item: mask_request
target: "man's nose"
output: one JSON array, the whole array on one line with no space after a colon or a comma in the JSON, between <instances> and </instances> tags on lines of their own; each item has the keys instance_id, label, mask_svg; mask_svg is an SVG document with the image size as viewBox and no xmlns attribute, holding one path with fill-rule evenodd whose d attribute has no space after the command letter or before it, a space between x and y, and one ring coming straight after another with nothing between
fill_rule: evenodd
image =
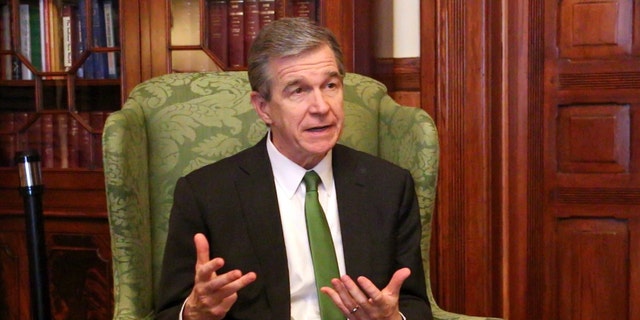
<instances>
[{"instance_id":1,"label":"man's nose","mask_svg":"<svg viewBox=\"0 0 640 320\"><path fill-rule=\"evenodd\" d=\"M311 106L311 110L319 113L323 113L329 110L330 106L328 102L328 99L321 89L317 89L313 90L310 101Z\"/></svg>"}]
</instances>

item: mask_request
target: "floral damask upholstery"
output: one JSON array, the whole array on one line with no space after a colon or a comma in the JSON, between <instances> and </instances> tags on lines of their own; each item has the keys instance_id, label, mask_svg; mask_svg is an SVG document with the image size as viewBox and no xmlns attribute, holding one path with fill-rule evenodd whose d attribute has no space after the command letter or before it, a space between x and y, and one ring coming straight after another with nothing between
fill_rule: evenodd
<instances>
[{"instance_id":1,"label":"floral damask upholstery","mask_svg":"<svg viewBox=\"0 0 640 320\"><path fill-rule=\"evenodd\" d=\"M104 167L113 259L115 311L114 319L134 319L153 318L154 293L157 289L175 183L179 177L207 164L236 153L258 142L266 132L266 127L257 116L250 103L249 95L250 91L246 72L221 72L217 73L178 73L156 77L138 85L132 92L121 110L113 113L107 120L103 135ZM434 123L427 113L418 108L400 106L387 95L386 88L376 80L355 74L348 74L345 79L344 106L346 117L341 143L384 158L410 170L415 180L423 224L422 250L424 267L428 280L431 222L435 196L439 154L437 133ZM445 312L435 304L428 281L427 287L436 319L473 319L466 316Z\"/></svg>"}]
</instances>

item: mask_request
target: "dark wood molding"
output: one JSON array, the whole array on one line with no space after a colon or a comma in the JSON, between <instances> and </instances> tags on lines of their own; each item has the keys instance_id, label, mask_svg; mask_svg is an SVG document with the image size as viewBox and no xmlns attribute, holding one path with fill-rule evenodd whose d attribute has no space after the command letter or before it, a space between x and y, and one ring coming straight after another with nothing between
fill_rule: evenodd
<instances>
[{"instance_id":1,"label":"dark wood molding","mask_svg":"<svg viewBox=\"0 0 640 320\"><path fill-rule=\"evenodd\" d=\"M413 92L420 92L420 57L410 57L408 58L377 58L375 66L375 78L385 84L390 92L402 91Z\"/></svg>"},{"instance_id":2,"label":"dark wood molding","mask_svg":"<svg viewBox=\"0 0 640 320\"><path fill-rule=\"evenodd\" d=\"M501 246L500 184L493 180L498 176L492 158L500 149L501 143L492 139L500 115L501 91L495 88L501 86L500 47L500 33L495 31L501 24L500 16L501 2L490 0L469 2L461 0L444 2L435 0L421 1L421 96L422 108L434 116L439 132L441 146L440 171L433 239L432 262L432 278L436 300L445 310L480 316L499 316L502 312L502 287L496 280L502 279Z\"/></svg>"}]
</instances>

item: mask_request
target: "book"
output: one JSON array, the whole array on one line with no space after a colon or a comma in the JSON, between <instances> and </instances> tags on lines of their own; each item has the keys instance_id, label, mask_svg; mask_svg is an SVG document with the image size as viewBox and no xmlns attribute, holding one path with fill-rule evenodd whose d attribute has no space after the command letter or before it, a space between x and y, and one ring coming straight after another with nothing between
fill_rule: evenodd
<instances>
[{"instance_id":1,"label":"book","mask_svg":"<svg viewBox=\"0 0 640 320\"><path fill-rule=\"evenodd\" d=\"M31 32L30 13L30 9L31 5L27 4L19 4L19 14L20 36L20 51L26 60L31 60L32 56L31 51ZM30 69L25 65L21 63L21 79L25 80L29 80L34 79Z\"/></svg>"},{"instance_id":2,"label":"book","mask_svg":"<svg viewBox=\"0 0 640 320\"><path fill-rule=\"evenodd\" d=\"M253 41L259 32L260 22L259 5L258 0L244 0L244 56L245 60L242 65L246 65L246 58L247 58L249 49Z\"/></svg>"},{"instance_id":3,"label":"book","mask_svg":"<svg viewBox=\"0 0 640 320\"><path fill-rule=\"evenodd\" d=\"M90 118L88 112L79 112L78 114L83 123L78 123L79 133L79 166L83 168L90 168L92 165L93 153L92 136L90 124Z\"/></svg>"},{"instance_id":4,"label":"book","mask_svg":"<svg viewBox=\"0 0 640 320\"><path fill-rule=\"evenodd\" d=\"M230 0L228 10L228 25L229 57L229 67L241 67L245 65L244 32L244 0Z\"/></svg>"},{"instance_id":5,"label":"book","mask_svg":"<svg viewBox=\"0 0 640 320\"><path fill-rule=\"evenodd\" d=\"M102 3L98 0L92 0L92 26L93 48L106 47L106 34L104 10ZM108 59L106 53L99 53L93 52L91 61L93 62L93 79L106 79L108 72Z\"/></svg>"},{"instance_id":6,"label":"book","mask_svg":"<svg viewBox=\"0 0 640 320\"><path fill-rule=\"evenodd\" d=\"M54 125L53 114L45 113L40 116L41 142L40 151L41 149L41 164L43 168L54 168ZM36 143L35 139L33 143Z\"/></svg>"},{"instance_id":7,"label":"book","mask_svg":"<svg viewBox=\"0 0 640 320\"><path fill-rule=\"evenodd\" d=\"M40 117L31 123L31 125L26 129L24 137L25 138L26 146L25 150L30 150L35 152L41 156L41 163L44 168L43 151L43 139L42 141L43 136L42 131L43 133L42 126L42 118ZM30 115L31 118L34 115Z\"/></svg>"},{"instance_id":8,"label":"book","mask_svg":"<svg viewBox=\"0 0 640 320\"><path fill-rule=\"evenodd\" d=\"M64 113L59 113L55 114L55 121L54 126L55 130L54 149L54 161L53 165L57 168L69 168L69 145L68 141L69 131L68 120L69 116L66 112Z\"/></svg>"},{"instance_id":9,"label":"book","mask_svg":"<svg viewBox=\"0 0 640 320\"><path fill-rule=\"evenodd\" d=\"M116 47L116 40L117 36L115 32L116 30L117 18L117 9L114 4L113 0L104 0L103 5L104 16L105 30L105 46L111 48ZM106 52L107 58L107 78L112 78L110 79L118 78L119 75L117 62L116 58L116 52Z\"/></svg>"},{"instance_id":10,"label":"book","mask_svg":"<svg viewBox=\"0 0 640 320\"><path fill-rule=\"evenodd\" d=\"M105 111L91 111L89 117L90 121L90 125L93 130L92 139L91 144L92 142L91 150L92 148L91 157L92 155L90 169L102 168L102 143L101 139L105 121L109 113Z\"/></svg>"},{"instance_id":11,"label":"book","mask_svg":"<svg viewBox=\"0 0 640 320\"><path fill-rule=\"evenodd\" d=\"M64 3L62 10L62 30L63 52L63 67L65 71L69 70L77 59L78 50L78 32L77 11L77 7L69 3Z\"/></svg>"},{"instance_id":12,"label":"book","mask_svg":"<svg viewBox=\"0 0 640 320\"><path fill-rule=\"evenodd\" d=\"M11 18L10 9L8 4L2 4L0 10L0 50L11 50ZM8 54L0 55L0 79L8 80L12 80L12 55Z\"/></svg>"},{"instance_id":13,"label":"book","mask_svg":"<svg viewBox=\"0 0 640 320\"><path fill-rule=\"evenodd\" d=\"M14 112L14 120L16 136L16 151L25 151L29 149L28 133L28 129L27 125L31 118L32 113L26 112Z\"/></svg>"},{"instance_id":14,"label":"book","mask_svg":"<svg viewBox=\"0 0 640 320\"><path fill-rule=\"evenodd\" d=\"M15 133L16 129L15 127L14 112L0 112L0 166L11 166L13 163L13 158L16 152L16 140Z\"/></svg>"},{"instance_id":15,"label":"book","mask_svg":"<svg viewBox=\"0 0 640 320\"><path fill-rule=\"evenodd\" d=\"M43 65L44 70L51 71L59 71L64 70L63 63L62 14L63 5L62 5L61 0L45 0L45 12L47 19L47 21L44 26L44 30L46 31L46 40L43 46L46 57L44 67Z\"/></svg>"},{"instance_id":16,"label":"book","mask_svg":"<svg viewBox=\"0 0 640 320\"><path fill-rule=\"evenodd\" d=\"M227 28L228 24L227 19L228 15L227 0L210 0L208 3L208 47L212 52L220 61L223 66L228 66L228 35Z\"/></svg>"},{"instance_id":17,"label":"book","mask_svg":"<svg viewBox=\"0 0 640 320\"><path fill-rule=\"evenodd\" d=\"M70 116L68 123L68 139L67 137L68 145L68 150L67 148L68 156L68 168L79 168L81 165L80 161L81 145L81 126L74 116Z\"/></svg>"},{"instance_id":18,"label":"book","mask_svg":"<svg viewBox=\"0 0 640 320\"><path fill-rule=\"evenodd\" d=\"M77 14L78 32L77 42L78 50L78 56L81 58L87 49L87 14L86 16L87 11L86 4L84 0L78 0ZM93 74L92 72L93 68L93 64L89 61L90 55L77 70L77 76L81 78L88 79L92 78Z\"/></svg>"},{"instance_id":19,"label":"book","mask_svg":"<svg viewBox=\"0 0 640 320\"><path fill-rule=\"evenodd\" d=\"M275 19L280 19L291 15L290 5L289 0L275 0L274 4L275 10Z\"/></svg>"},{"instance_id":20,"label":"book","mask_svg":"<svg viewBox=\"0 0 640 320\"><path fill-rule=\"evenodd\" d=\"M275 20L275 0L259 0L259 28L260 30L265 26Z\"/></svg>"},{"instance_id":21,"label":"book","mask_svg":"<svg viewBox=\"0 0 640 320\"><path fill-rule=\"evenodd\" d=\"M304 17L314 21L316 20L316 13L315 0L294 0L292 8L292 16L297 17Z\"/></svg>"}]
</instances>

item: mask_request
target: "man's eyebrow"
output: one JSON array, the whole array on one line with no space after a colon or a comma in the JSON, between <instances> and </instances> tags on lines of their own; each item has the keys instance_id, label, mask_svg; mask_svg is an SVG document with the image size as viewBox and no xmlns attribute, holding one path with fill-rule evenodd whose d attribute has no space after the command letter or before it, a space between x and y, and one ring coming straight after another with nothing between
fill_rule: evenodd
<instances>
[{"instance_id":1,"label":"man's eyebrow","mask_svg":"<svg viewBox=\"0 0 640 320\"><path fill-rule=\"evenodd\" d=\"M342 78L342 77L339 73L338 71L329 71L328 73L327 71L327 76L331 78Z\"/></svg>"},{"instance_id":2,"label":"man's eyebrow","mask_svg":"<svg viewBox=\"0 0 640 320\"><path fill-rule=\"evenodd\" d=\"M298 86L302 81L300 78L296 78L289 81L284 85L283 90L284 91L288 90L289 88L294 86Z\"/></svg>"}]
</instances>

